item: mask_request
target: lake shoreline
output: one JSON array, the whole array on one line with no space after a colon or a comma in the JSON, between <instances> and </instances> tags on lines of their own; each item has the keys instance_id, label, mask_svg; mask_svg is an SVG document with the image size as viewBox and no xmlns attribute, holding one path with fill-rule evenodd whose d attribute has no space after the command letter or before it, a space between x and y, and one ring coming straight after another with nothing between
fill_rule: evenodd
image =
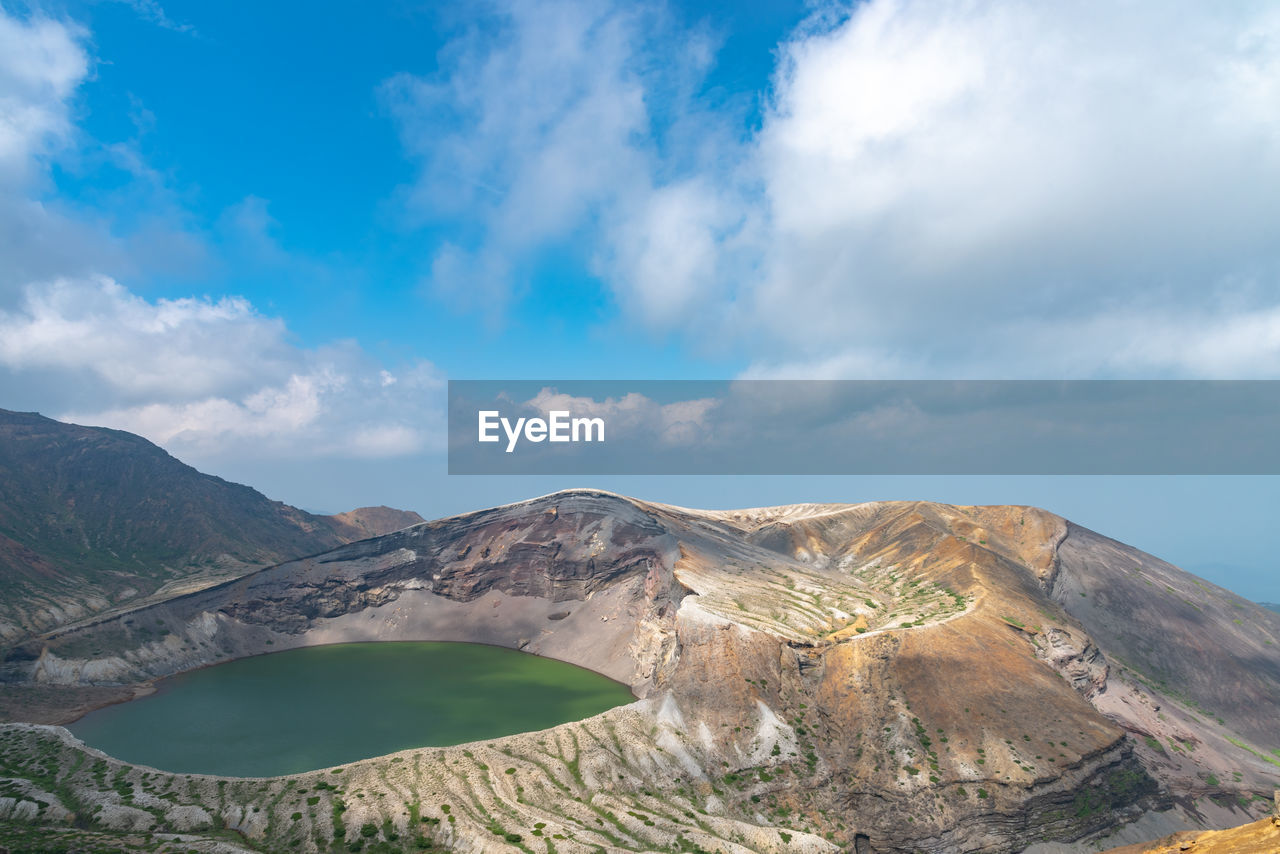
<instances>
[{"instance_id":1,"label":"lake shoreline","mask_svg":"<svg viewBox=\"0 0 1280 854\"><path fill-rule=\"evenodd\" d=\"M69 731L86 744L125 761L175 772L237 776L276 776L344 764L416 747L441 747L543 729L590 716L636 700L628 686L580 666L495 645L440 641L396 641L326 644L255 655L192 670L142 685L67 724Z\"/></svg>"}]
</instances>

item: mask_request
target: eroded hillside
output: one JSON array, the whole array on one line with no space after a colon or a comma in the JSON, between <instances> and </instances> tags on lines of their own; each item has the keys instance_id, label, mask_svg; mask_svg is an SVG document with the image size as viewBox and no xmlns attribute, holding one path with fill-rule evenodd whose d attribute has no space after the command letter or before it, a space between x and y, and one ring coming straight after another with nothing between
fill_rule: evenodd
<instances>
[{"instance_id":1,"label":"eroded hillside","mask_svg":"<svg viewBox=\"0 0 1280 854\"><path fill-rule=\"evenodd\" d=\"M423 525L267 569L226 584L41 639L8 659L5 677L55 691L132 684L248 654L340 640L481 640L567 660L629 683L640 702L552 730L455 748L412 751L320 773L260 781L222 781L129 768L85 750L60 730L11 726L4 731L5 774L53 798L35 817L56 824L62 808L123 832L178 831L176 808L202 829L234 828L246 844L270 850L327 850L333 842L491 850L875 851L1018 851L1039 840L1068 841L1103 833L1123 822L1178 804L1178 821L1223 824L1246 820L1280 777L1280 748L1264 721L1280 719L1277 617L1142 554L1030 507L963 507L905 502L707 512L643 503L600 492L574 491ZM1159 648L1132 640L1159 624ZM1140 593L1159 582L1179 593ZM1215 682L1245 691L1212 693Z\"/></svg>"}]
</instances>

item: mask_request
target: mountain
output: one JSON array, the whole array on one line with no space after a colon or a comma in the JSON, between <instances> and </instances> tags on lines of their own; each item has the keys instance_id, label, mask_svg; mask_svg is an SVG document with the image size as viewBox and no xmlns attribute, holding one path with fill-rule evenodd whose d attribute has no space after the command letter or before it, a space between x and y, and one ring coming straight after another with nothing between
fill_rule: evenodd
<instances>
[{"instance_id":1,"label":"mountain","mask_svg":"<svg viewBox=\"0 0 1280 854\"><path fill-rule=\"evenodd\" d=\"M1227 827L1257 818L1280 778L1280 617L1153 557L1039 509L894 502L703 511L644 502L596 491L575 490L412 527L279 565L121 615L53 632L12 652L0 673L10 684L54 693L126 688L189 669L271 650L353 640L457 640L502 645L579 664L629 684L638 702L546 731L371 759L334 772L249 781L197 780L85 757L84 748L59 729L3 725L4 774L57 801L57 791L113 793L133 780L160 801L131 826L171 832L198 808L217 826L235 827L254 849L316 851L338 844L538 851L551 838L557 851L872 852L1053 852L1121 830L1129 843L1190 827ZM104 809L94 828L116 820Z\"/></svg>"},{"instance_id":2,"label":"mountain","mask_svg":"<svg viewBox=\"0 0 1280 854\"><path fill-rule=\"evenodd\" d=\"M20 637L168 589L198 586L202 579L225 577L422 521L416 514L382 508L367 508L335 517L316 516L267 498L251 488L200 473L139 436L121 431L65 424L36 414L0 410L0 645L12 644Z\"/></svg>"},{"instance_id":3,"label":"mountain","mask_svg":"<svg viewBox=\"0 0 1280 854\"><path fill-rule=\"evenodd\" d=\"M417 512L400 510L381 505L374 507L364 507L326 517L331 523L337 533L344 537L347 542L378 536L421 523L425 521Z\"/></svg>"}]
</instances>

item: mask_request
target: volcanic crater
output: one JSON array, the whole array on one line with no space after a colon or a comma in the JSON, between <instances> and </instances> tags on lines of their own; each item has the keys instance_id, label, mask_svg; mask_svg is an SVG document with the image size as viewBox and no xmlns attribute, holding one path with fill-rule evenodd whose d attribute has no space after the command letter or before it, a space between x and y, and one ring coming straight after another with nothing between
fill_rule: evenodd
<instances>
[{"instance_id":1,"label":"volcanic crater","mask_svg":"<svg viewBox=\"0 0 1280 854\"><path fill-rule=\"evenodd\" d=\"M27 786L8 808L32 802L41 821L75 812L114 832L210 834L233 829L247 849L325 851L336 845L570 852L605 850L875 852L1063 851L1110 833L1131 842L1185 827L1228 826L1261 815L1280 776L1280 617L1158 559L1033 507L894 502L701 511L635 500L597 490L574 490L412 527L258 571L214 587L59 629L13 650L2 667L7 682L54 692L136 687L193 668L291 647L354 641L451 640L501 645L582 665L631 686L637 702L551 729L450 748L423 748L307 774L265 779L219 779L129 766L86 748L59 727L9 723L0 730L4 775Z\"/></svg>"}]
</instances>

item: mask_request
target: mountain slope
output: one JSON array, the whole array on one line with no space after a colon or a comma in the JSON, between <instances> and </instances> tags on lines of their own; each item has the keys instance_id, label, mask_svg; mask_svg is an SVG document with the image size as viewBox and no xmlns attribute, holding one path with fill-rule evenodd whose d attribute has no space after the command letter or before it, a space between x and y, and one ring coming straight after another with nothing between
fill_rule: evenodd
<instances>
[{"instance_id":1,"label":"mountain slope","mask_svg":"<svg viewBox=\"0 0 1280 854\"><path fill-rule=\"evenodd\" d=\"M1178 854L1189 851L1199 854L1273 854L1280 851L1280 817L1264 818L1240 827L1198 833L1185 831L1165 838L1145 843L1139 843L1109 850L1104 854Z\"/></svg>"},{"instance_id":2,"label":"mountain slope","mask_svg":"<svg viewBox=\"0 0 1280 854\"><path fill-rule=\"evenodd\" d=\"M305 836L290 836L291 782L283 778L236 808L262 807L266 817L243 832L255 846L312 850L367 822L413 838L402 803L455 805L433 844L517 850L492 836L494 823L555 833L559 851L701 849L709 851L1013 852L1039 841L1059 843L1108 832L1119 824L1180 803L1174 826L1241 823L1280 779L1280 744L1262 722L1280 719L1279 618L1160 562L1039 509L885 502L710 512L645 503L595 491L571 491L413 527L280 565L97 623L54 633L6 662L5 677L49 688L137 683L243 655L344 640L463 640L499 644L577 663L629 683L641 702L542 733L414 754L411 778L403 757L353 764L342 779L365 796L339 826L325 820L326 792ZM1159 631L1158 648L1138 634Z\"/></svg>"},{"instance_id":3,"label":"mountain slope","mask_svg":"<svg viewBox=\"0 0 1280 854\"><path fill-rule=\"evenodd\" d=\"M156 591L162 585L200 575L225 574L317 552L388 530L386 523L412 524L419 516L381 509L334 517L315 516L267 498L251 488L200 473L139 436L120 431L66 424L32 413L0 412L0 643L11 642L29 631L38 631Z\"/></svg>"},{"instance_id":4,"label":"mountain slope","mask_svg":"<svg viewBox=\"0 0 1280 854\"><path fill-rule=\"evenodd\" d=\"M326 517L339 535L349 542L390 533L425 521L417 512L405 511L381 505L374 507L364 507Z\"/></svg>"},{"instance_id":5,"label":"mountain slope","mask_svg":"<svg viewBox=\"0 0 1280 854\"><path fill-rule=\"evenodd\" d=\"M1141 734L1163 743L1148 759L1188 775L1187 784L1206 771L1190 760L1192 751L1230 752L1232 738L1249 744L1280 767L1280 756L1269 753L1280 746L1280 711L1275 698L1280 679L1280 623L1276 614L1141 551L1071 524L1070 533L1058 550L1059 566L1051 585L1051 597L1086 627L1128 686L1110 691L1099 707L1114 715L1126 717ZM1162 719L1153 697L1166 697Z\"/></svg>"}]
</instances>

